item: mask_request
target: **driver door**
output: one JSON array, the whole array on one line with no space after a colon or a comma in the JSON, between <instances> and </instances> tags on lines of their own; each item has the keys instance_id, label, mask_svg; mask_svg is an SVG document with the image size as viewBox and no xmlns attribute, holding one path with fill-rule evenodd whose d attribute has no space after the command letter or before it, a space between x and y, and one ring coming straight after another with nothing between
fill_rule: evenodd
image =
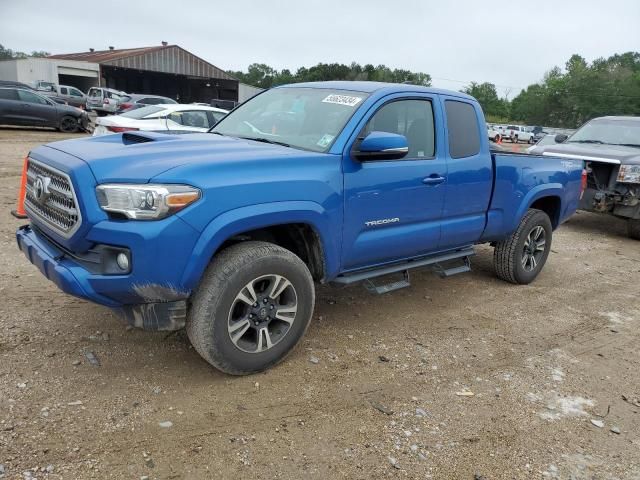
<instances>
[{"instance_id":1,"label":"driver door","mask_svg":"<svg viewBox=\"0 0 640 480\"><path fill-rule=\"evenodd\" d=\"M412 95L382 100L372 109L372 113L350 144L350 150L344 154L344 189L343 270L353 270L430 253L437 251L440 241L442 216L447 174L446 156L441 144L443 135L439 129L442 124L440 106L436 98L428 95ZM409 154L400 160L382 160L358 161L353 154L359 141L372 131L381 131L404 135L407 139Z\"/></svg>"}]
</instances>

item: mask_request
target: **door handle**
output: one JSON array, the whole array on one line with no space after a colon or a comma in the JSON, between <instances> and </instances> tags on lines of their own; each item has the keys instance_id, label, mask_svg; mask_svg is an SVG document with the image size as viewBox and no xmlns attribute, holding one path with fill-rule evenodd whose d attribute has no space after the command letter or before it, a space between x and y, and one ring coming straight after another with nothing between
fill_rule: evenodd
<instances>
[{"instance_id":1,"label":"door handle","mask_svg":"<svg viewBox=\"0 0 640 480\"><path fill-rule=\"evenodd\" d=\"M425 185L438 185L444 182L445 178L436 174L424 178L422 181Z\"/></svg>"}]
</instances>

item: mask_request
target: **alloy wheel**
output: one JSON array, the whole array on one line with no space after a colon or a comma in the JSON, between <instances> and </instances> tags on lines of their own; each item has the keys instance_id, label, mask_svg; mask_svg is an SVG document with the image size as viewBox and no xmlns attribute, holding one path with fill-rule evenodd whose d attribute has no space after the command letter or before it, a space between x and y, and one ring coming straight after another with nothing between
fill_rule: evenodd
<instances>
[{"instance_id":1,"label":"alloy wheel","mask_svg":"<svg viewBox=\"0 0 640 480\"><path fill-rule=\"evenodd\" d=\"M248 353L260 353L268 350L279 343L286 336L295 320L298 307L298 300L296 291L292 283L282 275L271 274L261 276L250 281L239 292L232 303L228 317L228 333L231 340L238 349Z\"/></svg>"},{"instance_id":2,"label":"alloy wheel","mask_svg":"<svg viewBox=\"0 0 640 480\"><path fill-rule=\"evenodd\" d=\"M529 272L535 270L540 262L544 254L546 246L546 234L544 229L542 226L538 225L531 230L528 235L523 247L523 252L521 260L522 266L524 270Z\"/></svg>"}]
</instances>

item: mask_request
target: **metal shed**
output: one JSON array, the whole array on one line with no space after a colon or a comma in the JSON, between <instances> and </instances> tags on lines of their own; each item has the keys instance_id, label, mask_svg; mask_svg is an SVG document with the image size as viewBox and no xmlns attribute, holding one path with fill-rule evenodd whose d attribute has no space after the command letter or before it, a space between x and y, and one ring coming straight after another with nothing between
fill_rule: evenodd
<instances>
[{"instance_id":1,"label":"metal shed","mask_svg":"<svg viewBox=\"0 0 640 480\"><path fill-rule=\"evenodd\" d=\"M173 98L183 103L196 102L210 102L216 99L238 101L238 80L217 67L176 45L169 45L165 42L160 46L124 49L115 49L111 46L108 50L96 51L92 49L88 52L54 55L47 58L81 61L98 64L100 68L100 80L101 85L132 93L141 93L161 95Z\"/></svg>"}]
</instances>

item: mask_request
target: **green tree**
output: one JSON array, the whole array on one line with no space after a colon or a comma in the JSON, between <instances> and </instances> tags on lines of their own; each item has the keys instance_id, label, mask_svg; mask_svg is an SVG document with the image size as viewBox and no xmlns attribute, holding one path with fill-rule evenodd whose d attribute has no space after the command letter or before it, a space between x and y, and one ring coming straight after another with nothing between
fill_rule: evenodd
<instances>
[{"instance_id":1,"label":"green tree","mask_svg":"<svg viewBox=\"0 0 640 480\"><path fill-rule=\"evenodd\" d=\"M265 64L251 64L246 71L228 72L242 82L262 88L291 83L337 80L362 80L403 83L408 82L419 85L430 86L431 78L429 74L421 72L413 72L403 69L392 70L384 65L375 66L368 64L363 66L353 61L350 65L335 63L319 63L310 67L299 67L294 74L288 69L278 71Z\"/></svg>"},{"instance_id":2,"label":"green tree","mask_svg":"<svg viewBox=\"0 0 640 480\"><path fill-rule=\"evenodd\" d=\"M480 104L481 105L486 116L496 118L505 118L508 116L509 108L509 102L505 99L499 99L496 88L494 84L486 82L480 84L476 82L471 82L470 84L462 89L462 92L470 95L477 99Z\"/></svg>"},{"instance_id":3,"label":"green tree","mask_svg":"<svg viewBox=\"0 0 640 480\"><path fill-rule=\"evenodd\" d=\"M11 50L11 49L6 48L2 45L0 43L0 60L11 59L22 58L26 58L27 56L25 53Z\"/></svg>"},{"instance_id":4,"label":"green tree","mask_svg":"<svg viewBox=\"0 0 640 480\"><path fill-rule=\"evenodd\" d=\"M562 69L555 67L548 72L540 83L529 86L513 99L511 106L513 119L526 123L562 127L575 128L594 117L609 115L640 115L640 52L627 52L606 58L598 58L589 64L581 55L572 55Z\"/></svg>"}]
</instances>

